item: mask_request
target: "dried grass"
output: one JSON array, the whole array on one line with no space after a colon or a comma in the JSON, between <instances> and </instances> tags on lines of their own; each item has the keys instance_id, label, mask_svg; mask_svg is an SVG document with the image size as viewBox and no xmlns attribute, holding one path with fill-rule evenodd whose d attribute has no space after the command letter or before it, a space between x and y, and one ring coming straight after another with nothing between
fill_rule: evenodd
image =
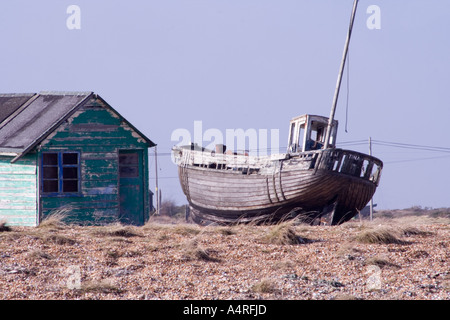
<instances>
[{"instance_id":1,"label":"dried grass","mask_svg":"<svg viewBox=\"0 0 450 320\"><path fill-rule=\"evenodd\" d=\"M196 225L184 224L180 224L173 226L171 229L171 231L177 234L184 235L184 236L191 235L197 235L202 231L200 227Z\"/></svg>"},{"instance_id":2,"label":"dried grass","mask_svg":"<svg viewBox=\"0 0 450 320\"><path fill-rule=\"evenodd\" d=\"M339 293L331 300L348 300L346 301L355 300L361 300L353 295L344 293L345 294Z\"/></svg>"},{"instance_id":3,"label":"dried grass","mask_svg":"<svg viewBox=\"0 0 450 320\"><path fill-rule=\"evenodd\" d=\"M355 238L356 242L367 244L407 244L407 242L402 240L397 237L398 232L394 230L384 227L378 227L380 228L371 229L360 232Z\"/></svg>"},{"instance_id":4,"label":"dried grass","mask_svg":"<svg viewBox=\"0 0 450 320\"><path fill-rule=\"evenodd\" d=\"M213 228L209 231L213 233L218 233L225 236L233 235L237 233L237 229L232 227L225 227L219 226L221 227L211 227Z\"/></svg>"},{"instance_id":5,"label":"dried grass","mask_svg":"<svg viewBox=\"0 0 450 320\"><path fill-rule=\"evenodd\" d=\"M73 245L77 242L75 240L63 235L53 234L49 234L51 235L44 235L42 238L43 242L46 243L53 243L59 245Z\"/></svg>"},{"instance_id":6,"label":"dried grass","mask_svg":"<svg viewBox=\"0 0 450 320\"><path fill-rule=\"evenodd\" d=\"M251 289L253 292L262 294L264 293L268 294L280 292L275 283L272 279L265 278L260 281L252 286Z\"/></svg>"},{"instance_id":7,"label":"dried grass","mask_svg":"<svg viewBox=\"0 0 450 320\"><path fill-rule=\"evenodd\" d=\"M154 223L147 223L142 227L142 231L149 232L154 235L157 235L157 238L162 239L160 240L170 239L172 235L177 235L186 236L197 235L204 231L201 226L185 223L177 223L179 224L172 223L168 224L156 222Z\"/></svg>"},{"instance_id":8,"label":"dried grass","mask_svg":"<svg viewBox=\"0 0 450 320\"><path fill-rule=\"evenodd\" d=\"M49 260L53 259L53 256L49 254L42 250L38 249L31 251L28 255L29 258L32 259L42 259Z\"/></svg>"},{"instance_id":9,"label":"dried grass","mask_svg":"<svg viewBox=\"0 0 450 320\"><path fill-rule=\"evenodd\" d=\"M361 255L363 251L359 249L355 246L355 244L349 242L345 242L345 243L340 244L338 248L335 252L335 255L340 258L343 258L349 260L354 260L356 257Z\"/></svg>"},{"instance_id":10,"label":"dried grass","mask_svg":"<svg viewBox=\"0 0 450 320\"><path fill-rule=\"evenodd\" d=\"M293 245L304 244L312 241L297 235L295 231L295 227L290 222L284 222L277 225L271 228L267 234L263 238L263 242L272 244L283 245Z\"/></svg>"},{"instance_id":11,"label":"dried grass","mask_svg":"<svg viewBox=\"0 0 450 320\"><path fill-rule=\"evenodd\" d=\"M365 262L366 265L375 265L379 267L379 268L390 267L397 268L401 268L400 266L396 264L389 261L388 258L379 256L375 256L368 259Z\"/></svg>"},{"instance_id":12,"label":"dried grass","mask_svg":"<svg viewBox=\"0 0 450 320\"><path fill-rule=\"evenodd\" d=\"M100 227L67 225L61 229L28 227L14 227L12 232L0 232L0 299L66 299L241 299L278 298L295 300L302 299L448 299L449 277L447 264L450 227L442 222L436 224L431 220L417 224L411 221L392 219L385 222L363 223L354 222L340 226L307 226L288 223L276 226L261 225L219 226L200 227L183 223L178 226L154 224L137 227L114 225ZM364 233L373 233L384 230L391 234L390 241L377 239L368 242L383 243L411 241L409 246L365 244L354 239ZM365 285L371 275L363 272L371 265L383 269L381 275L381 290L368 292ZM80 281L78 289L64 286L70 280L66 270L70 265L80 268ZM296 245L299 235L315 239L306 245ZM280 243L289 245L272 245L269 240ZM76 240L75 245L69 247L70 240Z\"/></svg>"},{"instance_id":13,"label":"dried grass","mask_svg":"<svg viewBox=\"0 0 450 320\"><path fill-rule=\"evenodd\" d=\"M181 247L182 253L182 259L185 260L189 261L194 260L198 260L214 262L218 262L221 260L217 258L212 256L212 251L209 249L205 249L200 246L199 247L198 241L196 238L185 243L185 245Z\"/></svg>"},{"instance_id":14,"label":"dried grass","mask_svg":"<svg viewBox=\"0 0 450 320\"><path fill-rule=\"evenodd\" d=\"M0 232L7 232L12 230L11 227L10 227L6 225L7 223L7 222L2 220L1 222L0 220Z\"/></svg>"},{"instance_id":15,"label":"dried grass","mask_svg":"<svg viewBox=\"0 0 450 320\"><path fill-rule=\"evenodd\" d=\"M281 260L283 261L278 261L273 264L272 267L273 270L288 271L296 270L295 269L296 265L293 261L289 260Z\"/></svg>"},{"instance_id":16,"label":"dried grass","mask_svg":"<svg viewBox=\"0 0 450 320\"><path fill-rule=\"evenodd\" d=\"M124 291L107 281L101 281L97 282L88 282L83 284L79 290L82 293L100 293L107 294L112 293L119 294L123 292Z\"/></svg>"},{"instance_id":17,"label":"dried grass","mask_svg":"<svg viewBox=\"0 0 450 320\"><path fill-rule=\"evenodd\" d=\"M402 226L399 230L402 236L410 237L411 236L429 236L433 235L433 233L428 231L424 231L417 228L418 227L410 226Z\"/></svg>"},{"instance_id":18,"label":"dried grass","mask_svg":"<svg viewBox=\"0 0 450 320\"><path fill-rule=\"evenodd\" d=\"M63 209L65 208L58 210L51 213L42 219L42 220L38 226L38 229L63 229L66 225L64 221L64 219L66 219L68 215L69 209Z\"/></svg>"},{"instance_id":19,"label":"dried grass","mask_svg":"<svg viewBox=\"0 0 450 320\"><path fill-rule=\"evenodd\" d=\"M142 237L143 235L136 231L134 227L128 226L124 226L120 224L111 224L113 225L109 225L95 228L92 233L93 235L101 237L121 237L125 238L136 237Z\"/></svg>"}]
</instances>

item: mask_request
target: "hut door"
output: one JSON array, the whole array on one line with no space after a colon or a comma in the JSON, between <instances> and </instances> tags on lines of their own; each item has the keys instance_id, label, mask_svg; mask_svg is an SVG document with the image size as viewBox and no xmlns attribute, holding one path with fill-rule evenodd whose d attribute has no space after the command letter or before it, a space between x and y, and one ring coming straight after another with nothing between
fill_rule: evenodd
<instances>
[{"instance_id":1,"label":"hut door","mask_svg":"<svg viewBox=\"0 0 450 320\"><path fill-rule=\"evenodd\" d=\"M144 221L144 204L142 156L142 152L134 150L121 150L119 153L119 171L120 179L119 183L120 205L120 214L119 218L120 222L128 224L141 225Z\"/></svg>"}]
</instances>

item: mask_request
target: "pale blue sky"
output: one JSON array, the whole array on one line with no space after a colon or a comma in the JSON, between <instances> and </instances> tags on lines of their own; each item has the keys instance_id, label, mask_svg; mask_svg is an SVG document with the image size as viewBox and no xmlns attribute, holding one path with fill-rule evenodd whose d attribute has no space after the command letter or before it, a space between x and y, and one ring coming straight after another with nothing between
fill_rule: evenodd
<instances>
[{"instance_id":1,"label":"pale blue sky","mask_svg":"<svg viewBox=\"0 0 450 320\"><path fill-rule=\"evenodd\" d=\"M329 116L353 0L156 0L138 1L74 0L30 1L3 1L0 5L1 72L0 87L2 93L23 92L38 92L42 90L75 91L95 91L158 145L159 184L165 198L172 198L180 204L185 202L178 180L176 168L168 155L175 142L171 141L171 133L179 127L193 131L194 121L201 120L205 129L280 129L280 147L286 147L289 118L306 113ZM336 116L340 123L337 142L368 140L369 136L378 141L450 148L448 125L450 117L449 99L450 79L450 2L442 0L360 0L350 50L350 73L347 133L345 132L347 80L345 75ZM388 146L373 144L373 154L385 162L381 183L373 199L380 209L393 209L418 205L430 207L449 207L450 153ZM77 4L81 10L81 29L69 30L66 25L68 5ZM369 30L365 24L370 15L366 11L371 4L381 8L381 29ZM368 143L347 146L367 153ZM151 159L151 185L154 190L154 159Z\"/></svg>"}]
</instances>

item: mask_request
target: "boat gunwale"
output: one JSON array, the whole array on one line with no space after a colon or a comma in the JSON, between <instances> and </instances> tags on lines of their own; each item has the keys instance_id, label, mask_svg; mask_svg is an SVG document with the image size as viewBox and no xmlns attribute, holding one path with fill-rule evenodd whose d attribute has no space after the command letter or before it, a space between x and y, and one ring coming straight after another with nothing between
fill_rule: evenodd
<instances>
[{"instance_id":1,"label":"boat gunwale","mask_svg":"<svg viewBox=\"0 0 450 320\"><path fill-rule=\"evenodd\" d=\"M245 155L240 155L220 154L210 155L205 150L191 150L186 148L174 147L174 153L181 152L178 156L174 155L176 160L178 157L177 165L184 167L188 166L209 172L214 171L226 172L242 176L266 175L269 176L274 174L277 170L281 171L283 166L289 165L289 161L293 161L297 160L314 162L310 168L305 170L323 170L354 177L371 182L378 186L383 166L383 162L376 157L352 150L337 148L321 149L295 153L279 154L260 157ZM360 173L357 175L339 171L345 162L344 157L356 157L361 167L354 170ZM372 170L369 175L362 166L365 160ZM376 170L373 172L373 165L376 165ZM248 161L236 161L239 159L243 159ZM292 171L297 170L293 165ZM253 160L251 166L249 160ZM364 172L362 177L360 171ZM186 153L182 154L182 149ZM259 172L264 169L268 169L261 172ZM218 168L220 164L222 168ZM260 161L260 166L257 165ZM329 162L325 163L327 159ZM198 156L200 152L201 156ZM351 164L346 165L351 166ZM215 165L215 167L210 166Z\"/></svg>"}]
</instances>

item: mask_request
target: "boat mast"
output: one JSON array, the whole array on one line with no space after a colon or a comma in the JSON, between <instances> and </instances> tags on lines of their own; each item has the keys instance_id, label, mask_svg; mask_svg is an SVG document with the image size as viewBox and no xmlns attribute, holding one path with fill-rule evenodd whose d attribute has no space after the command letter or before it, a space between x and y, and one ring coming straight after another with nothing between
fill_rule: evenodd
<instances>
[{"instance_id":1,"label":"boat mast","mask_svg":"<svg viewBox=\"0 0 450 320\"><path fill-rule=\"evenodd\" d=\"M340 69L338 76L332 107L329 119L325 138L324 149L328 148L331 131L336 107L341 84L342 76L344 69L347 56L348 48L352 31L355 15L358 3L358 0L354 0L349 28L345 44Z\"/></svg>"}]
</instances>

